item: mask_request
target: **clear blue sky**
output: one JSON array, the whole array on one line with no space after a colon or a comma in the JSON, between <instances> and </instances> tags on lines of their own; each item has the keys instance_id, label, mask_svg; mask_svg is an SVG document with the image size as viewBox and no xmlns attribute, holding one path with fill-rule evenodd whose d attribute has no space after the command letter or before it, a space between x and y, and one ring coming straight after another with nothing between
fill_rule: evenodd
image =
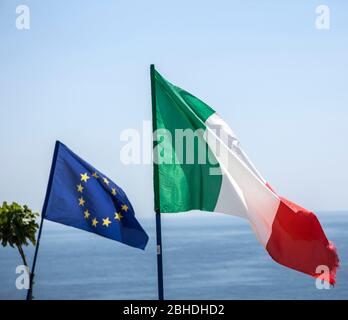
<instances>
[{"instance_id":1,"label":"clear blue sky","mask_svg":"<svg viewBox=\"0 0 348 320\"><path fill-rule=\"evenodd\" d=\"M181 1L104 1L0 0L0 200L16 200L40 211L43 202L55 139L59 139L125 189L134 205L139 216L152 215L152 169L150 165L123 166L119 158L119 151L124 144L119 138L121 131L128 128L141 128L143 120L151 120L149 66L152 62L165 77L207 102L228 122L239 137L244 148L261 173L279 193L312 210L348 210L348 150L347 146L348 128L348 38L348 3L344 1ZM327 4L331 10L331 29L318 31L315 27L315 7L321 4ZM20 31L15 28L16 8L19 4L29 5L31 12L31 30Z\"/></svg>"}]
</instances>

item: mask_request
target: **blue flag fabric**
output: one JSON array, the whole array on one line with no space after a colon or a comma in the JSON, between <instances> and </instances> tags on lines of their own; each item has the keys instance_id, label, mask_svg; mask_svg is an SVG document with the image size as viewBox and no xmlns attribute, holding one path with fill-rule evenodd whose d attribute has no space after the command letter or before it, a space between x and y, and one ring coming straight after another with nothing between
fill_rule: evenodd
<instances>
[{"instance_id":1,"label":"blue flag fabric","mask_svg":"<svg viewBox=\"0 0 348 320\"><path fill-rule=\"evenodd\" d=\"M63 144L57 141L55 149L49 183L46 196L43 212L43 218L91 232L123 243L136 248L144 249L148 241L148 236L135 217L134 211L132 206L123 190L113 182L106 176L75 154Z\"/></svg>"}]
</instances>

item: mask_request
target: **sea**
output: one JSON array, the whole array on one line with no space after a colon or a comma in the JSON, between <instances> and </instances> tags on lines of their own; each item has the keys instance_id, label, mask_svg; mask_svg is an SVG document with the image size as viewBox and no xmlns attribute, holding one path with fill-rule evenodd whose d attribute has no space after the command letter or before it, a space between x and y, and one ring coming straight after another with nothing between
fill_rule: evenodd
<instances>
[{"instance_id":1,"label":"sea","mask_svg":"<svg viewBox=\"0 0 348 320\"><path fill-rule=\"evenodd\" d=\"M274 262L258 242L248 223L240 218L212 213L162 214L162 223L164 286L165 299L268 299L348 299L348 212L319 212L317 215L329 239L335 243L340 257L340 267L337 273L337 284L327 289L317 286L314 278L282 266ZM48 221L44 223L35 276L34 299L40 300L61 299L157 299L157 274L155 218L140 218L139 220L150 237L148 245L144 251L83 231ZM0 299L24 299L27 291L16 288L16 267L22 263L15 248L0 247ZM33 256L33 246L24 248L31 264Z\"/></svg>"}]
</instances>

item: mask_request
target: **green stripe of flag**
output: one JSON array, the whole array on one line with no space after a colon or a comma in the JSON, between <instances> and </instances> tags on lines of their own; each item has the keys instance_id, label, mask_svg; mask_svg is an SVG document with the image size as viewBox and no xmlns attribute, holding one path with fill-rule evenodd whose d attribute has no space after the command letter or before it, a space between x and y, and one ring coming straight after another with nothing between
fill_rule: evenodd
<instances>
[{"instance_id":1,"label":"green stripe of flag","mask_svg":"<svg viewBox=\"0 0 348 320\"><path fill-rule=\"evenodd\" d=\"M182 212L196 209L199 210L214 211L221 187L222 179L222 175L211 175L209 169L218 166L217 162L208 147L203 137L202 133L206 129L205 122L215 111L203 102L189 93L173 85L166 80L156 71L154 71L155 90L156 98L156 106L155 119L157 126L158 133L156 138L157 142L157 146L154 150L156 156L160 159L171 159L171 163L158 163L158 186L156 187L159 193L158 197L159 203L155 204L155 208L160 208L160 212ZM195 139L194 150L187 150L193 152L194 156L194 160L193 164L187 163L186 143L183 148L175 148L175 129L190 129L196 132L197 129L201 129ZM202 159L202 154L198 154L204 152L203 156L210 159L211 163L200 164L198 159ZM161 129L166 129L171 135L172 139L161 135ZM173 163L175 161L184 160L182 163ZM199 144L204 144L204 148L200 148Z\"/></svg>"}]
</instances>

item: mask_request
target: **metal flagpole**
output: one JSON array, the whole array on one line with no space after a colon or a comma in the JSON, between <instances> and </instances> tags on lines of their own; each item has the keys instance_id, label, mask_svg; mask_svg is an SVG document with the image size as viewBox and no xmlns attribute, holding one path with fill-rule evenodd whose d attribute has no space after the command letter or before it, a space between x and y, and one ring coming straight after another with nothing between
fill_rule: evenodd
<instances>
[{"instance_id":1,"label":"metal flagpole","mask_svg":"<svg viewBox=\"0 0 348 320\"><path fill-rule=\"evenodd\" d=\"M158 281L158 299L160 300L164 300L163 279L163 272L162 253L162 249L161 228L161 215L159 211L157 211L156 214L156 229L157 249L157 261Z\"/></svg>"},{"instance_id":2,"label":"metal flagpole","mask_svg":"<svg viewBox=\"0 0 348 320\"><path fill-rule=\"evenodd\" d=\"M34 275L37 257L41 236L43 224L43 215L41 218L40 226L38 234L38 237L35 250L33 262L30 272L29 288L27 292L26 300L32 300L33 296L32 297L32 292L34 281Z\"/></svg>"},{"instance_id":3,"label":"metal flagpole","mask_svg":"<svg viewBox=\"0 0 348 320\"><path fill-rule=\"evenodd\" d=\"M157 261L158 285L158 300L164 300L163 279L163 273L162 250L161 227L161 216L159 202L159 176L158 171L157 156L154 155L153 159L154 163L153 171L154 185L154 198L156 218L156 227ZM156 111L156 104L155 81L155 68L152 63L150 67L151 86L152 108L152 118L153 132L156 132L157 128ZM155 140L153 143L153 148L155 145Z\"/></svg>"},{"instance_id":4,"label":"metal flagpole","mask_svg":"<svg viewBox=\"0 0 348 320\"><path fill-rule=\"evenodd\" d=\"M40 242L43 225L44 218L47 207L48 201L49 196L52 183L53 176L58 152L58 147L59 145L58 140L55 145L54 153L51 167L49 179L47 188L43 207L41 215L41 220L38 235L35 251L32 266L30 273L29 288L27 292L26 300L32 300L33 298L32 291L33 293L33 286L34 282L35 270L37 258Z\"/></svg>"}]
</instances>

